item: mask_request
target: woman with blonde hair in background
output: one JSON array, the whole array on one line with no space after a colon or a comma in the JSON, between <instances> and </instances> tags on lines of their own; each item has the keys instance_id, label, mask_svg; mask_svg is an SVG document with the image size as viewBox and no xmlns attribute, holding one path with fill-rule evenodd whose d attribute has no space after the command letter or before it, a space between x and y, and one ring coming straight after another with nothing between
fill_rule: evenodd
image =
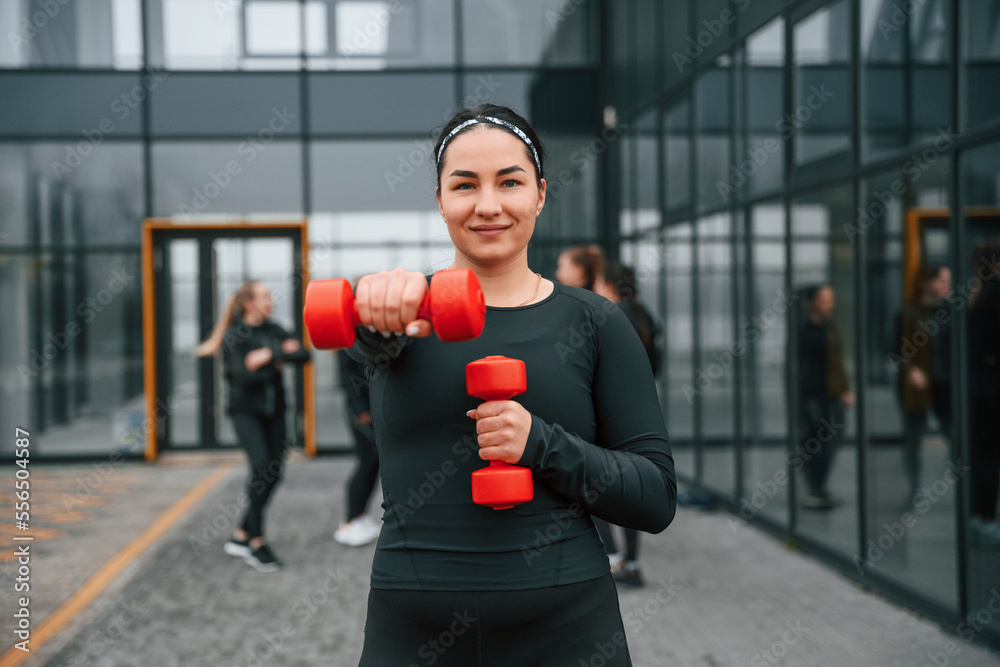
<instances>
[{"instance_id":1,"label":"woman with blonde hair in background","mask_svg":"<svg viewBox=\"0 0 1000 667\"><path fill-rule=\"evenodd\" d=\"M266 572L278 570L283 566L264 539L264 509L281 477L286 444L285 401L281 370L285 362L307 362L311 357L299 341L270 319L273 309L273 299L267 286L259 281L246 281L228 300L211 334L195 351L198 357L210 356L222 351L226 377L230 388L227 409L241 445L247 452L250 468L247 484L248 505L241 524L224 547L226 553L242 559L259 571Z\"/></svg>"}]
</instances>

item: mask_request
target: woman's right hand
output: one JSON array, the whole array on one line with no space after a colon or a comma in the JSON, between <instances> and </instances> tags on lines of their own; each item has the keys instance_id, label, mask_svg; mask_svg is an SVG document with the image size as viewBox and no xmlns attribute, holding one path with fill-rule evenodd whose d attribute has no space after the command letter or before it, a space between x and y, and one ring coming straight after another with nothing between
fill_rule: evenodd
<instances>
[{"instance_id":1,"label":"woman's right hand","mask_svg":"<svg viewBox=\"0 0 1000 667\"><path fill-rule=\"evenodd\" d=\"M428 290L427 278L421 273L408 271L398 267L390 271L384 271L364 276L359 280L356 291L356 307L362 325L380 331L386 336L392 333L399 335L404 334L415 337L426 337L434 331L431 322L424 319L417 319L419 308Z\"/></svg>"}]
</instances>

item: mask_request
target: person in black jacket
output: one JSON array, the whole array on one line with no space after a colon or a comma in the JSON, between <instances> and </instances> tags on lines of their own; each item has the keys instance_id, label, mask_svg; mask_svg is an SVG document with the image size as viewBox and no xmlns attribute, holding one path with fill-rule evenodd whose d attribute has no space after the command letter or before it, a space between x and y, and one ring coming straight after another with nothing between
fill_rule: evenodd
<instances>
[{"instance_id":1,"label":"person in black jacket","mask_svg":"<svg viewBox=\"0 0 1000 667\"><path fill-rule=\"evenodd\" d=\"M344 394L357 456L357 462L346 487L346 519L334 533L334 538L338 543L348 546L361 546L369 543L378 537L381 524L364 513L378 477L379 465L372 420L369 386L365 365L352 359L345 350L339 350L337 354L341 385Z\"/></svg>"},{"instance_id":2,"label":"person in black jacket","mask_svg":"<svg viewBox=\"0 0 1000 667\"><path fill-rule=\"evenodd\" d=\"M247 452L250 468L246 490L249 503L241 524L224 547L226 553L243 559L260 572L280 570L282 564L264 538L264 509L281 477L286 446L285 401L281 370L285 362L306 362L311 357L298 340L269 318L273 309L273 300L268 286L258 281L248 281L229 299L211 335L195 351L198 356L214 355L222 350L226 376L229 383L228 411L241 445Z\"/></svg>"},{"instance_id":3,"label":"person in black jacket","mask_svg":"<svg viewBox=\"0 0 1000 667\"><path fill-rule=\"evenodd\" d=\"M657 339L659 335L659 325L637 298L637 282L632 269L618 262L603 263L603 271L595 281L593 290L619 306L634 327L646 352L654 377L658 376L660 355ZM630 528L624 528L625 548L624 556L618 551L613 532L609 523L595 517L595 523L608 552L612 573L619 582L640 588L644 583L638 561L639 532Z\"/></svg>"},{"instance_id":4,"label":"person in black jacket","mask_svg":"<svg viewBox=\"0 0 1000 667\"><path fill-rule=\"evenodd\" d=\"M970 424L970 465L971 525L974 545L980 548L997 549L1000 545L1000 525L997 521L997 503L1000 496L1000 446L996 437L1000 429L1000 243L983 243L973 252L973 262L981 287L973 294L968 319L969 328Z\"/></svg>"}]
</instances>

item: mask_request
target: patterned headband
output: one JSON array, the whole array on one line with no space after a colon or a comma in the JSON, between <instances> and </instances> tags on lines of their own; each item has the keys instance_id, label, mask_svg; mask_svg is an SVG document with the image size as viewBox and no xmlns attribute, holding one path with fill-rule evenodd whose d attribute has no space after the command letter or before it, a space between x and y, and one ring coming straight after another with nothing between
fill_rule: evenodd
<instances>
[{"instance_id":1,"label":"patterned headband","mask_svg":"<svg viewBox=\"0 0 1000 667\"><path fill-rule=\"evenodd\" d=\"M464 122L456 127L446 136L442 142L437 155L437 161L440 165L441 157L447 144L460 132L471 125L478 124L485 121L508 129L521 139L531 150L539 177L541 176L542 170L538 154L536 149L526 134L520 129L514 125L506 121L490 116L471 119Z\"/></svg>"}]
</instances>

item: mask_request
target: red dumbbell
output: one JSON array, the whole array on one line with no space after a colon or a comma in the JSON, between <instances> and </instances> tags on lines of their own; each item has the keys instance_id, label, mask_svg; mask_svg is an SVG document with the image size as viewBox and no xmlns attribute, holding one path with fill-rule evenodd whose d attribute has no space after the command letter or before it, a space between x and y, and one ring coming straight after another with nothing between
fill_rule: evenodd
<instances>
[{"instance_id":1,"label":"red dumbbell","mask_svg":"<svg viewBox=\"0 0 1000 667\"><path fill-rule=\"evenodd\" d=\"M451 342L470 340L479 336L484 328L486 308L484 298L476 275L469 268L436 272L432 277L429 289L422 302L417 318L430 320L440 340ZM351 348L355 340L356 330L360 323L353 290L349 282L343 279L312 280L307 287L303 317L313 345L319 349Z\"/></svg>"},{"instance_id":2,"label":"red dumbbell","mask_svg":"<svg viewBox=\"0 0 1000 667\"><path fill-rule=\"evenodd\" d=\"M487 467L472 472L472 494L474 503L490 507L496 510L509 508L532 499L533 495L532 475L529 469L494 460ZM507 400L526 391L526 369L523 361L502 356L488 356L466 365L467 394L487 401L496 400Z\"/></svg>"}]
</instances>

